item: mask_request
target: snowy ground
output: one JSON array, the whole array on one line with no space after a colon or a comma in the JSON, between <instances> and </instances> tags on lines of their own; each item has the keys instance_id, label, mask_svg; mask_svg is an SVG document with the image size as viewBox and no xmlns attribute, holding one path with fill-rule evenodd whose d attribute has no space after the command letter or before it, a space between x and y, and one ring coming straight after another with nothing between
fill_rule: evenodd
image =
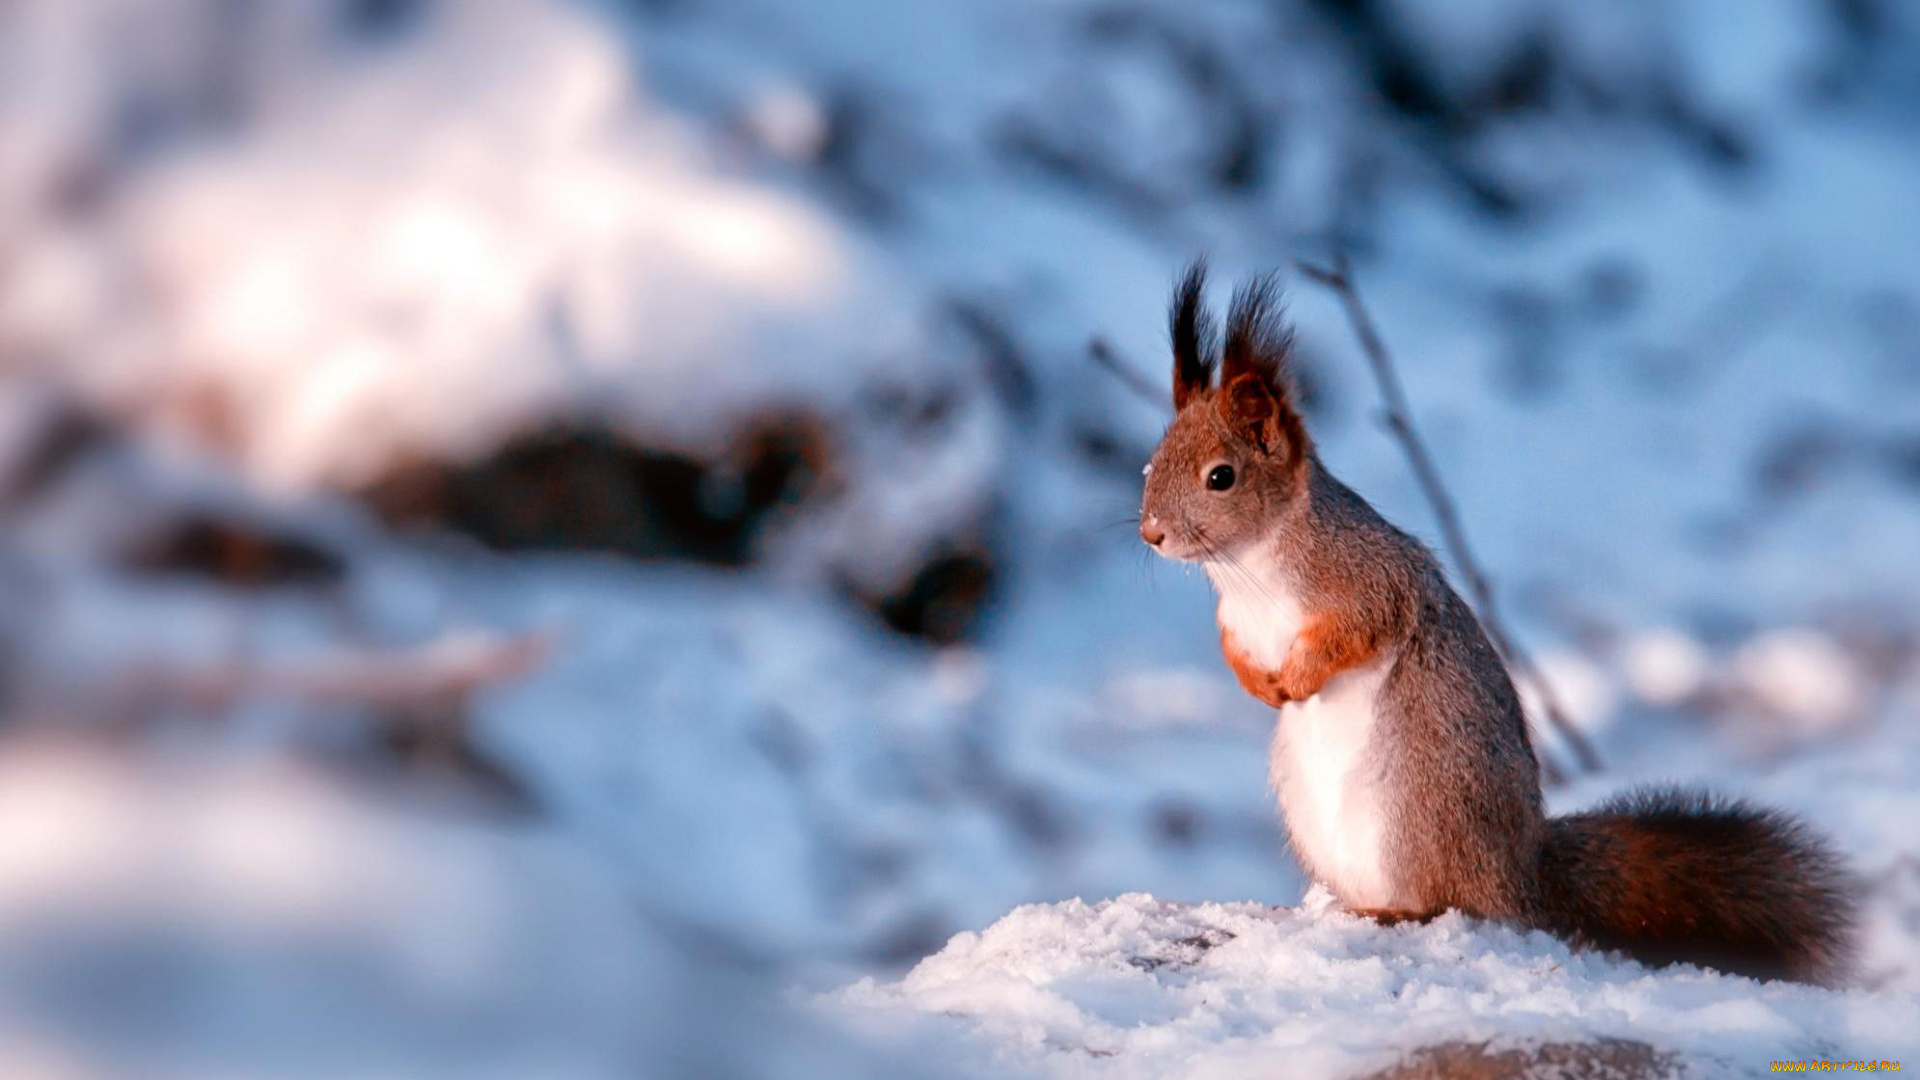
<instances>
[{"instance_id":1,"label":"snowy ground","mask_svg":"<svg viewBox=\"0 0 1920 1080\"><path fill-rule=\"evenodd\" d=\"M1421 1048L1464 1042L1502 1049L1625 1041L1653 1048L1638 1076L1747 1076L1766 1072L1771 1060L1910 1059L1920 1043L1920 1007L1908 994L1837 994L1777 984L1761 987L1691 969L1658 972L1569 951L1548 937L1475 926L1453 913L1424 926L1383 927L1340 913L1330 895L1317 889L1300 908L1211 903L1179 906L1134 893L1107 901L1021 907L982 932L962 934L895 984L862 981L832 999L875 1032L942 1060L965 1060L984 1075L1013 1073L1065 1077L1359 1076L1394 1067ZM1638 1055L1623 1053L1620 1068L1638 1067Z\"/></svg>"},{"instance_id":2,"label":"snowy ground","mask_svg":"<svg viewBox=\"0 0 1920 1080\"><path fill-rule=\"evenodd\" d=\"M1277 1060L1307 1076L1365 1072L1435 1041L1637 1039L1706 1076L1750 1074L1775 1056L1902 1057L1920 1026L1920 571L1920 108L1920 19L1893 2L1054 2L25 0L0 9L0 680L5 775L44 779L0 804L0 865L0 1043L47 1076L477 1075L723 1074L995 1073L1237 1076ZM1092 337L1157 384L1165 293L1177 265L1206 249L1224 276L1323 255L1346 244L1504 606L1607 763L1549 796L1569 810L1640 779L1695 780L1794 809L1840 840L1869 889L1865 987L1842 995L1635 969L1458 922L1388 932L1296 905L1307 887L1282 848L1263 774L1268 720L1219 665L1204 581L1146 559L1128 521L1163 413L1087 360ZM1388 439L1347 328L1325 295L1294 288L1316 431L1335 470L1420 535L1432 520ZM546 457L491 457L528 432L550 435Z\"/></svg>"}]
</instances>

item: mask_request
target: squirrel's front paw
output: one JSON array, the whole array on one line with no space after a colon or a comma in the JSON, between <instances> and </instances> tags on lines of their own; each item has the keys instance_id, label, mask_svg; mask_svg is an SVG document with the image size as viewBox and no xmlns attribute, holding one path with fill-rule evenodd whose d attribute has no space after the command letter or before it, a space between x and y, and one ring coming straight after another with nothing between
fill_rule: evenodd
<instances>
[{"instance_id":1,"label":"squirrel's front paw","mask_svg":"<svg viewBox=\"0 0 1920 1080\"><path fill-rule=\"evenodd\" d=\"M1258 669L1245 669L1236 666L1234 670L1242 688L1257 699L1274 708L1279 708L1292 700L1281 687L1279 673Z\"/></svg>"},{"instance_id":2,"label":"squirrel's front paw","mask_svg":"<svg viewBox=\"0 0 1920 1080\"><path fill-rule=\"evenodd\" d=\"M1296 645L1274 677L1278 692L1290 700L1303 701L1317 694L1331 677L1332 672L1324 662L1320 662Z\"/></svg>"},{"instance_id":3,"label":"squirrel's front paw","mask_svg":"<svg viewBox=\"0 0 1920 1080\"><path fill-rule=\"evenodd\" d=\"M1368 661L1377 653L1376 641L1328 617L1311 618L1294 639L1278 673L1279 690L1290 698L1303 701L1320 692L1334 676Z\"/></svg>"}]
</instances>

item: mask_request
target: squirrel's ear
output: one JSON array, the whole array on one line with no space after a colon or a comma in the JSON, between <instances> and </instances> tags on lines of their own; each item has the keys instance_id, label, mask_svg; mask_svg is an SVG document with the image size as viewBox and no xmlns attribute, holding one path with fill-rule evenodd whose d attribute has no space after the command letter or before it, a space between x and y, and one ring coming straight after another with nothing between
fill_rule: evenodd
<instances>
[{"instance_id":1,"label":"squirrel's ear","mask_svg":"<svg viewBox=\"0 0 1920 1080\"><path fill-rule=\"evenodd\" d=\"M1206 271L1204 259L1196 259L1186 270L1176 287L1169 319L1175 361L1173 377L1173 403L1177 413L1199 394L1211 387L1217 338L1212 316L1204 307L1204 290Z\"/></svg>"},{"instance_id":2,"label":"squirrel's ear","mask_svg":"<svg viewBox=\"0 0 1920 1080\"><path fill-rule=\"evenodd\" d=\"M1223 419L1231 430L1263 452L1291 461L1303 457L1307 442L1304 424L1289 398L1281 387L1252 372L1242 372L1226 383L1220 396L1219 406Z\"/></svg>"}]
</instances>

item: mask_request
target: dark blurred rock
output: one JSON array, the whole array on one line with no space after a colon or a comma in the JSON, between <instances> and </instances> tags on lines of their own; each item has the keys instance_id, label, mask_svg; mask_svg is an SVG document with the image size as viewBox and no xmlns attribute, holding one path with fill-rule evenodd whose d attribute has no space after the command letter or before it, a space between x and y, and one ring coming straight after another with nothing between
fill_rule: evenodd
<instances>
[{"instance_id":1,"label":"dark blurred rock","mask_svg":"<svg viewBox=\"0 0 1920 1080\"><path fill-rule=\"evenodd\" d=\"M139 573L191 575L238 588L254 588L332 584L345 577L346 565L342 557L318 542L260 523L224 517L210 512L197 512L168 523L133 543L120 557L122 567Z\"/></svg>"},{"instance_id":2,"label":"dark blurred rock","mask_svg":"<svg viewBox=\"0 0 1920 1080\"><path fill-rule=\"evenodd\" d=\"M724 566L746 565L769 516L816 493L831 467L822 427L805 417L778 417L745 424L728 451L708 461L602 429L552 427L514 438L488 457L466 466L424 461L397 470L368 488L364 495L383 518L396 525L439 528L465 534L499 550L600 551L644 559L682 559Z\"/></svg>"},{"instance_id":3,"label":"dark blurred rock","mask_svg":"<svg viewBox=\"0 0 1920 1080\"><path fill-rule=\"evenodd\" d=\"M994 591L997 575L995 560L984 550L978 549L939 554L919 567L901 586L880 596L856 589L855 598L878 615L888 626L901 633L943 645L965 641L975 636L983 610Z\"/></svg>"},{"instance_id":4,"label":"dark blurred rock","mask_svg":"<svg viewBox=\"0 0 1920 1080\"><path fill-rule=\"evenodd\" d=\"M1369 1075L1365 1080L1658 1080L1683 1074L1678 1056L1641 1042L1618 1039L1603 1039L1592 1042L1550 1043L1495 1050L1490 1043L1463 1041L1435 1045L1410 1052L1399 1064Z\"/></svg>"},{"instance_id":5,"label":"dark blurred rock","mask_svg":"<svg viewBox=\"0 0 1920 1080\"><path fill-rule=\"evenodd\" d=\"M549 427L517 437L481 460L461 466L425 460L394 470L361 493L381 517L395 526L443 530L473 538L498 551L600 552L641 560L683 560L725 567L745 567L761 556L761 541L777 518L835 495L839 481L834 451L824 424L809 416L781 415L742 423L728 448L707 458L653 446L637 438L595 427ZM962 538L937 548L892 586L862 586L846 575L843 590L894 630L939 645L973 638L996 581L997 562L984 544ZM892 404L937 427L952 405L937 395L933 399L901 398Z\"/></svg>"}]
</instances>

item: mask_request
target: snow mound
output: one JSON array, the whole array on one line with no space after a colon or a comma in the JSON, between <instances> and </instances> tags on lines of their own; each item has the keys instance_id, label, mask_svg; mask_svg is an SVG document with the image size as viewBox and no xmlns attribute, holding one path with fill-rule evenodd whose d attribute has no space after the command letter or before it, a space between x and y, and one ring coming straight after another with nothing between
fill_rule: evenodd
<instances>
[{"instance_id":1,"label":"snow mound","mask_svg":"<svg viewBox=\"0 0 1920 1080\"><path fill-rule=\"evenodd\" d=\"M1920 1004L1905 996L1760 983L1689 967L1654 971L1603 955L1576 952L1542 933L1522 933L1449 914L1428 925L1386 927L1342 913L1326 891L1315 888L1298 909L1251 903L1174 904L1139 892L1092 904L1080 900L1019 907L981 933L962 933L896 983L863 981L821 999L825 1007L875 1031L905 1030L911 1042L983 1068L1065 1077L1361 1076L1429 1059L1434 1048L1485 1045L1510 1064L1534 1048L1535 1060L1619 1058L1641 1075L1663 1075L1673 1063L1688 1077L1764 1074L1772 1059L1902 1059L1920 1042Z\"/></svg>"},{"instance_id":2,"label":"snow mound","mask_svg":"<svg viewBox=\"0 0 1920 1080\"><path fill-rule=\"evenodd\" d=\"M287 41L247 40L285 81L238 89L247 121L229 137L185 140L122 176L101 212L113 229L28 236L19 272L0 285L0 341L29 355L49 355L95 398L222 445L257 479L288 488L364 484L407 455L466 458L488 451L503 435L562 416L610 420L694 447L743 414L849 397L852 364L911 366L912 351L897 296L879 287L865 251L818 211L774 189L729 176L693 133L633 90L634 73L613 29L586 12L537 0L486 0L423 11L421 31L385 49L350 50L315 26L283 26ZM93 22L0 21L0 29L41 35L137 33L131 14L100 6ZM42 110L74 140L90 125L72 103Z\"/></svg>"}]
</instances>

